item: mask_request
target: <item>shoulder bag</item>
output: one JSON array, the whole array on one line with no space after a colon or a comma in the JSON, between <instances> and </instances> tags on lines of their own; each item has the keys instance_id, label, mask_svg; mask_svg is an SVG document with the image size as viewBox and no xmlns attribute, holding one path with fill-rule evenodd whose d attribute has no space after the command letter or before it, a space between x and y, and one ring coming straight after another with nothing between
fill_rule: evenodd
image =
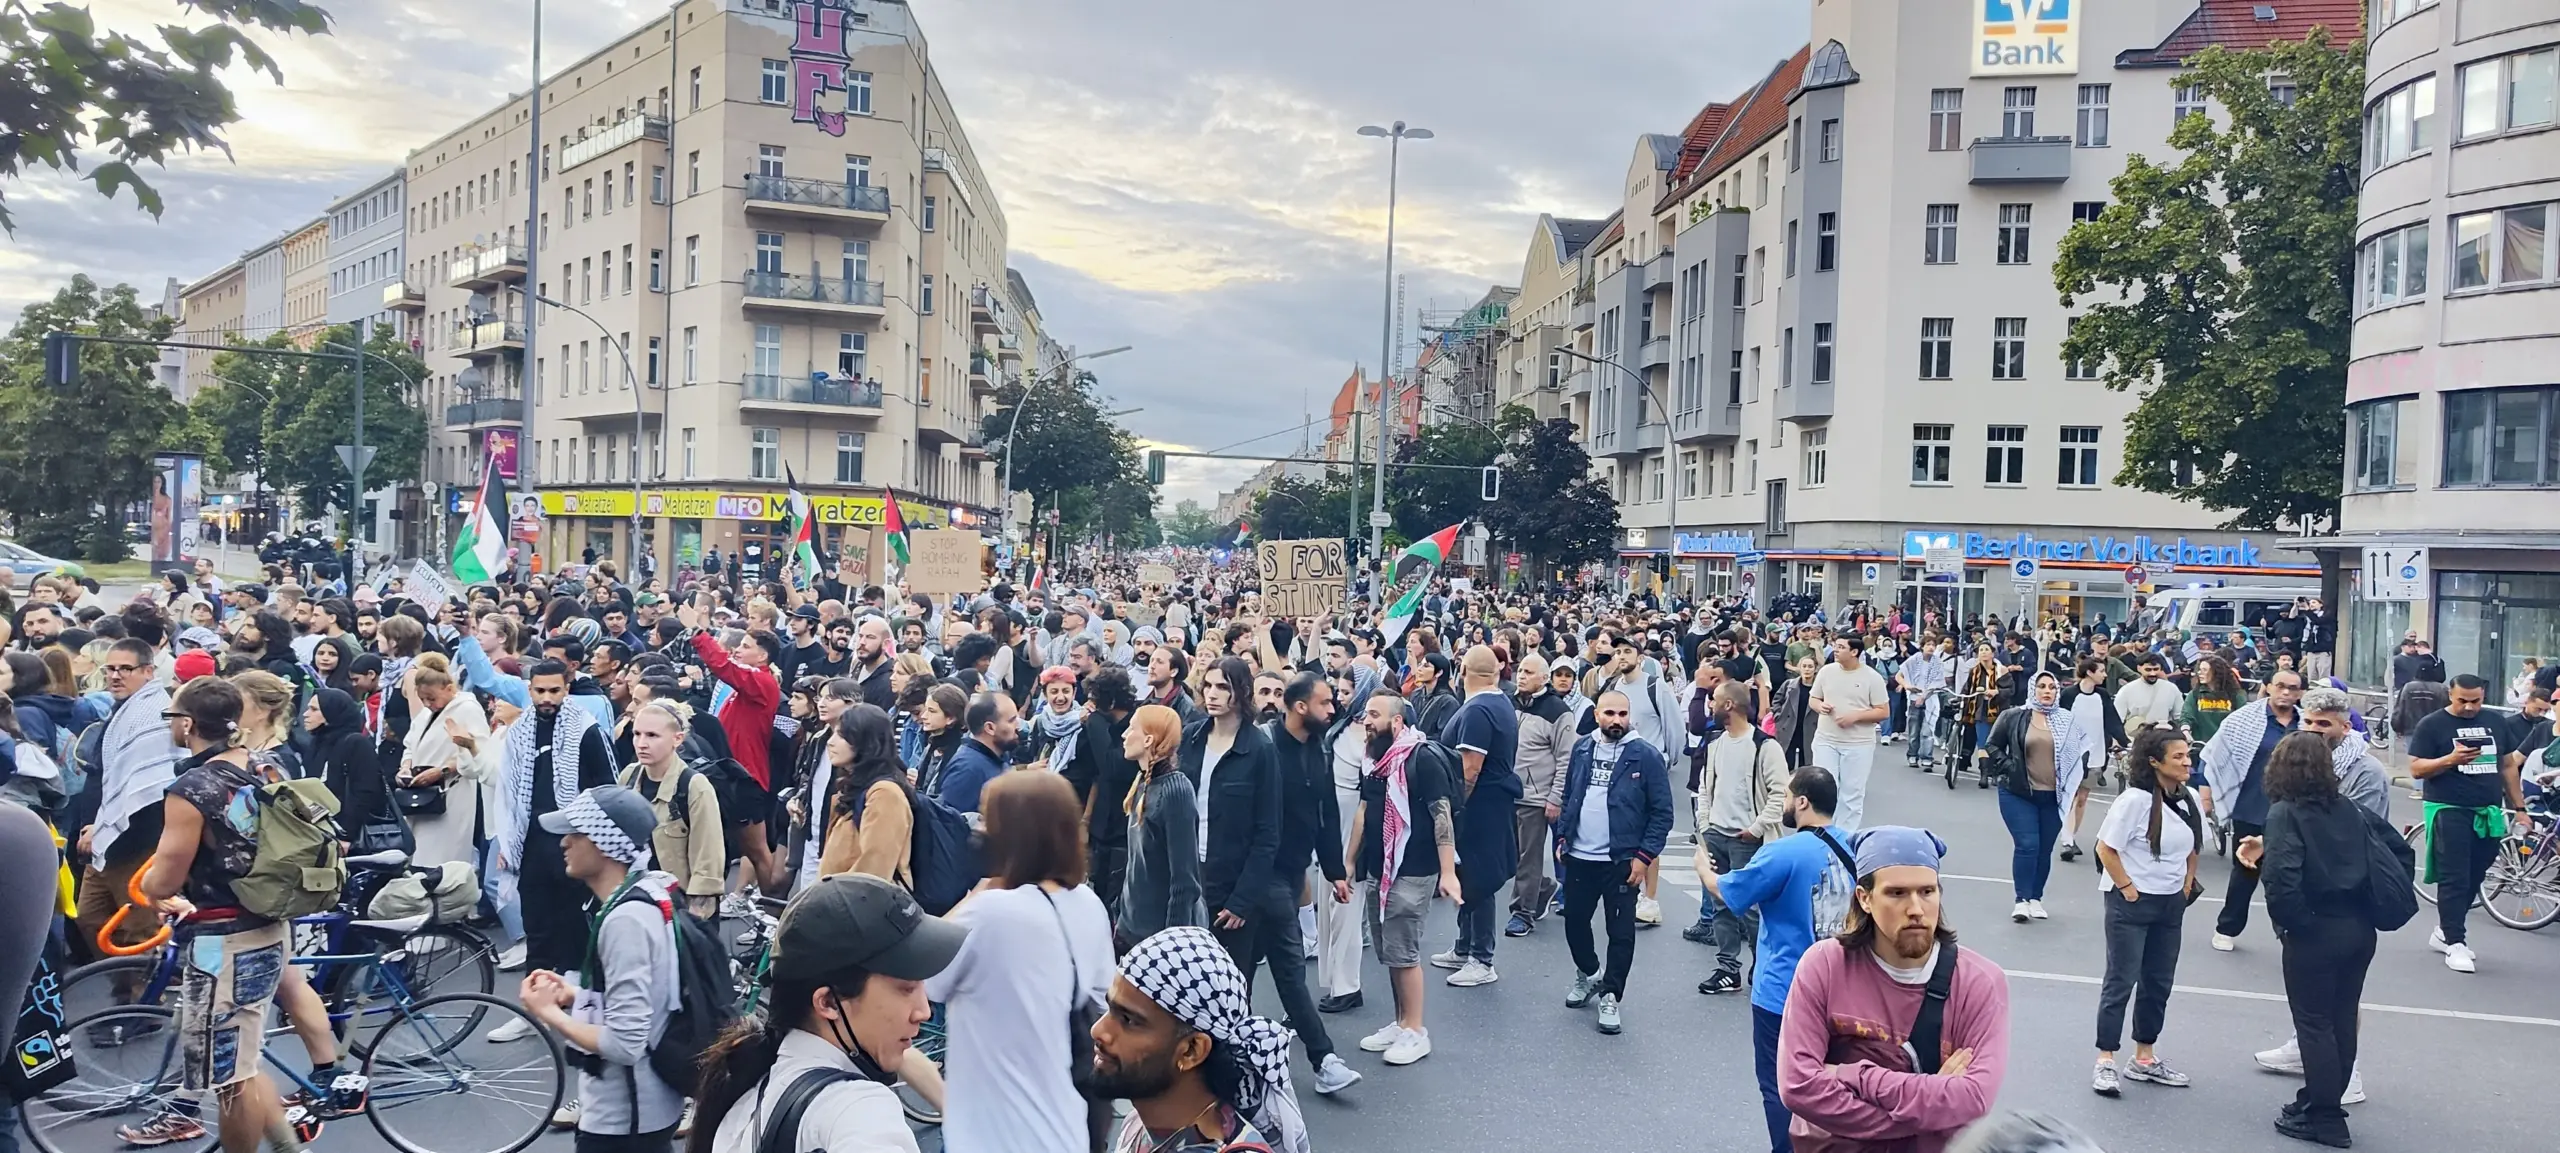
<instances>
[{"instance_id":1,"label":"shoulder bag","mask_svg":"<svg viewBox=\"0 0 2560 1153\"><path fill-rule=\"evenodd\" d=\"M1951 992L1952 981L1958 962L1958 947L1950 941L1939 944L1939 956L1924 992L1923 999L1904 1047L1918 1073L1937 1074L1942 1066L1941 1043L1944 1011Z\"/></svg>"},{"instance_id":2,"label":"shoulder bag","mask_svg":"<svg viewBox=\"0 0 2560 1153\"><path fill-rule=\"evenodd\" d=\"M1070 1007L1068 1021L1072 1082L1087 1101L1087 1119L1088 1147L1091 1153L1101 1153L1106 1148L1115 1120L1114 1108L1108 1099L1096 1100L1090 1090L1094 1066L1091 1031L1101 1012L1087 995L1081 980L1080 963L1076 958L1074 941L1053 896L1044 887L1040 892L1048 902L1061 932L1062 944L1071 965Z\"/></svg>"},{"instance_id":3,"label":"shoulder bag","mask_svg":"<svg viewBox=\"0 0 2560 1153\"><path fill-rule=\"evenodd\" d=\"M422 786L393 786L391 792L395 810L404 817L437 816L447 812L446 790L453 774L448 765L444 768L445 778L436 785ZM434 725L441 717L442 710L438 710L416 721L412 725Z\"/></svg>"}]
</instances>

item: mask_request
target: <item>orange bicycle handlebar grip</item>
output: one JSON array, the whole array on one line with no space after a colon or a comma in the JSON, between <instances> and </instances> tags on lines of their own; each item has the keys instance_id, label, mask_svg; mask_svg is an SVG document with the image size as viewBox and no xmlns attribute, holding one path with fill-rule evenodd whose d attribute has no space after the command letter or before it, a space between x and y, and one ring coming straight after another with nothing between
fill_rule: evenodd
<instances>
[{"instance_id":1,"label":"orange bicycle handlebar grip","mask_svg":"<svg viewBox=\"0 0 2560 1153\"><path fill-rule=\"evenodd\" d=\"M114 942L115 931L128 914L138 907L146 907L151 903L140 889L140 884L147 867L135 871L128 887L129 902L118 907L99 931L97 944L102 953L116 957L135 956L149 951L167 942L171 936L171 927L164 922L149 939L132 946L120 946Z\"/></svg>"}]
</instances>

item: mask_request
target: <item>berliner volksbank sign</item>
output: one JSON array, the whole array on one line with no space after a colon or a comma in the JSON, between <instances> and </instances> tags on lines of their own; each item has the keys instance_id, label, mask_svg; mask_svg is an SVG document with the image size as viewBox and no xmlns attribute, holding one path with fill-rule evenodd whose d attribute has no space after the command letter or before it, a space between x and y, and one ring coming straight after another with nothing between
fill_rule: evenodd
<instances>
[{"instance_id":1,"label":"berliner volksbank sign","mask_svg":"<svg viewBox=\"0 0 2560 1153\"><path fill-rule=\"evenodd\" d=\"M1978 77L2077 73L2077 17L2075 0L1975 0L1977 12L1971 75Z\"/></svg>"}]
</instances>

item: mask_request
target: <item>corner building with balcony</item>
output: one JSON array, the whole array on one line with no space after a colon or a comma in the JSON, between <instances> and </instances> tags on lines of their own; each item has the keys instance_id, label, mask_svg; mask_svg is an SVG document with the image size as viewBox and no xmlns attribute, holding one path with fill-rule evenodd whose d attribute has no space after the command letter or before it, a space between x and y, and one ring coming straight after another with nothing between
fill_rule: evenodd
<instances>
[{"instance_id":1,"label":"corner building with balcony","mask_svg":"<svg viewBox=\"0 0 2560 1153\"><path fill-rule=\"evenodd\" d=\"M2430 638L2449 672L2486 677L2496 702L2527 657L2560 660L2560 262L2551 234L2560 214L2560 26L2549 0L2369 0L2365 147L2353 294L2357 313L2347 388L2345 479L2339 533L2304 546L2335 553L2350 573L2339 660L2358 685L2382 685L2399 637L2413 631ZM2416 600L2365 600L2367 550L2383 550L2397 564L2423 553Z\"/></svg>"},{"instance_id":2,"label":"corner building with balcony","mask_svg":"<svg viewBox=\"0 0 2560 1153\"><path fill-rule=\"evenodd\" d=\"M1623 182L1625 203L1586 244L1565 243L1566 222L1541 223L1512 334L1518 343L1579 351L1551 373L1515 351L1515 384L1556 388L1618 499L1626 532L1617 569L1636 581L1651 566L1685 591L1815 594L1825 603L1915 601L1924 545L1941 539L1964 549L1968 567L1958 592L1931 586L1929 606L2012 615L2029 606L2120 621L2147 587L2195 581L2316 586L2317 566L2273 535L2223 533L2207 509L2117 485L2125 419L2137 402L2060 355L2074 311L2060 304L2051 268L2062 232L2103 209L2128 154L2165 158L2176 117L2213 110L2175 85L2179 62L2212 43L2240 49L2300 38L2315 24L2357 35L2356 0L2116 0L1823 0L1811 5L1811 42L1737 96L1704 106L1681 132L1640 136ZM1563 298L1536 290L1550 261L1579 278ZM2043 565L2031 588L2013 585L2007 566L2021 556Z\"/></svg>"},{"instance_id":3,"label":"corner building with balcony","mask_svg":"<svg viewBox=\"0 0 2560 1153\"><path fill-rule=\"evenodd\" d=\"M787 477L811 496L824 537L881 522L883 491L895 487L910 525L978 524L996 496L981 432L984 400L1039 347L1019 277L1008 274L1006 219L933 68L915 14L899 0L684 0L670 14L545 77L538 142L525 94L410 154L406 170L407 273L384 299L417 313L434 443L426 467L449 531L489 459L540 496L547 518L534 548L548 568L576 562L585 551L629 561L632 514L661 573L696 564L709 548L753 564L772 555ZM527 322L526 292L550 300Z\"/></svg>"}]
</instances>

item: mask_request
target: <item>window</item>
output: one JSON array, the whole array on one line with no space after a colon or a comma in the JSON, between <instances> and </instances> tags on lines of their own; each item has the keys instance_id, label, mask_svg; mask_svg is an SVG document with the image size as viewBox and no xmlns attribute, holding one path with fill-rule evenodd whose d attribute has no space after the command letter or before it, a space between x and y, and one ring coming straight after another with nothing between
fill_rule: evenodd
<instances>
[{"instance_id":1,"label":"window","mask_svg":"<svg viewBox=\"0 0 2560 1153\"><path fill-rule=\"evenodd\" d=\"M2094 426L2066 426L2060 429L2059 461L2057 483L2064 487L2096 487L2098 483L2098 451L2101 429Z\"/></svg>"},{"instance_id":2,"label":"window","mask_svg":"<svg viewBox=\"0 0 2560 1153\"><path fill-rule=\"evenodd\" d=\"M689 111L698 111L701 105L702 79L702 69L698 66L691 69L689 75ZM687 476L692 474L688 465ZM690 430L688 430L688 441L690 437Z\"/></svg>"},{"instance_id":3,"label":"window","mask_svg":"<svg viewBox=\"0 0 2560 1153\"><path fill-rule=\"evenodd\" d=\"M1838 162L1842 157L1841 121L1836 118L1821 120L1819 131L1820 155L1822 162Z\"/></svg>"},{"instance_id":4,"label":"window","mask_svg":"<svg viewBox=\"0 0 2560 1153\"><path fill-rule=\"evenodd\" d=\"M662 339L654 336L648 339L645 364L646 370L645 383L652 386L660 385L660 363L662 352Z\"/></svg>"},{"instance_id":5,"label":"window","mask_svg":"<svg viewBox=\"0 0 2560 1153\"><path fill-rule=\"evenodd\" d=\"M2364 159L2367 172L2394 164L2431 149L2433 142L2432 124L2435 100L2435 80L2427 75L2395 89L2367 105L2364 130Z\"/></svg>"},{"instance_id":6,"label":"window","mask_svg":"<svg viewBox=\"0 0 2560 1153\"><path fill-rule=\"evenodd\" d=\"M700 194L701 188L701 180L700 151L688 152L687 162L688 178L688 195Z\"/></svg>"},{"instance_id":7,"label":"window","mask_svg":"<svg viewBox=\"0 0 2560 1153\"><path fill-rule=\"evenodd\" d=\"M1762 376L1762 351L1760 346L1754 345L1748 351L1748 376L1749 398L1756 402L1759 395Z\"/></svg>"},{"instance_id":8,"label":"window","mask_svg":"<svg viewBox=\"0 0 2560 1153\"><path fill-rule=\"evenodd\" d=\"M1755 488L1759 486L1758 471L1758 441L1754 439L1745 441L1747 461L1746 486Z\"/></svg>"},{"instance_id":9,"label":"window","mask_svg":"<svg viewBox=\"0 0 2560 1153\"><path fill-rule=\"evenodd\" d=\"M2455 217L2452 223L2455 244L2451 288L2456 290L2551 281L2556 275L2549 261L2554 248L2547 241L2553 205L2528 205Z\"/></svg>"},{"instance_id":10,"label":"window","mask_svg":"<svg viewBox=\"0 0 2560 1153\"><path fill-rule=\"evenodd\" d=\"M1924 264L1952 264L1956 261L1959 206L1954 204L1933 204L1927 206L1924 234Z\"/></svg>"},{"instance_id":11,"label":"window","mask_svg":"<svg viewBox=\"0 0 2560 1153\"><path fill-rule=\"evenodd\" d=\"M784 173L784 160L785 150L783 146L767 145L759 145L756 166L756 175L765 178L781 178Z\"/></svg>"},{"instance_id":12,"label":"window","mask_svg":"<svg viewBox=\"0 0 2560 1153\"><path fill-rule=\"evenodd\" d=\"M2033 86L2014 86L2003 89L2003 137L2013 139L2035 136L2035 109L2038 90Z\"/></svg>"},{"instance_id":13,"label":"window","mask_svg":"<svg viewBox=\"0 0 2560 1153\"><path fill-rule=\"evenodd\" d=\"M1945 424L1914 424L1912 428L1911 480L1913 484L1927 485L1946 484L1950 482L1951 462L1953 443L1953 426Z\"/></svg>"},{"instance_id":14,"label":"window","mask_svg":"<svg viewBox=\"0 0 2560 1153\"><path fill-rule=\"evenodd\" d=\"M2109 145L2110 128L2109 124L2111 89L2110 84L2082 84L2077 87L2078 99L2075 144L2084 148L2103 148Z\"/></svg>"},{"instance_id":15,"label":"window","mask_svg":"<svg viewBox=\"0 0 2560 1153\"><path fill-rule=\"evenodd\" d=\"M2560 76L2555 76L2555 64L2560 62L2560 47L2544 49L2470 63L2461 69L2460 139L2467 141L2515 130L2549 127L2555 122L2555 87L2560 87Z\"/></svg>"},{"instance_id":16,"label":"window","mask_svg":"<svg viewBox=\"0 0 2560 1153\"><path fill-rule=\"evenodd\" d=\"M1838 214L1833 212L1817 213L1817 234L1816 271L1834 271L1837 263L1838 233Z\"/></svg>"},{"instance_id":17,"label":"window","mask_svg":"<svg viewBox=\"0 0 2560 1153\"><path fill-rule=\"evenodd\" d=\"M855 332L840 332L835 372L839 375L856 381L864 378L867 358L867 334Z\"/></svg>"},{"instance_id":18,"label":"window","mask_svg":"<svg viewBox=\"0 0 2560 1153\"><path fill-rule=\"evenodd\" d=\"M844 161L844 180L847 185L853 187L868 187L870 183L870 160L868 156L847 154Z\"/></svg>"},{"instance_id":19,"label":"window","mask_svg":"<svg viewBox=\"0 0 2560 1153\"><path fill-rule=\"evenodd\" d=\"M845 75L846 99L846 111L850 114L867 116L872 114L872 76L869 72L847 71Z\"/></svg>"},{"instance_id":20,"label":"window","mask_svg":"<svg viewBox=\"0 0 2560 1153\"><path fill-rule=\"evenodd\" d=\"M615 202L615 184L609 172L602 179L602 210L604 214L611 215Z\"/></svg>"},{"instance_id":21,"label":"window","mask_svg":"<svg viewBox=\"0 0 2560 1153\"><path fill-rule=\"evenodd\" d=\"M923 231L935 231L937 227L938 207L938 197L928 195L922 198L922 208L920 216L920 226Z\"/></svg>"},{"instance_id":22,"label":"window","mask_svg":"<svg viewBox=\"0 0 2560 1153\"><path fill-rule=\"evenodd\" d=\"M2101 218L2106 207L2106 203L2102 201L2078 201L2073 203L2071 220L2075 226L2082 223L2094 223Z\"/></svg>"},{"instance_id":23,"label":"window","mask_svg":"<svg viewBox=\"0 0 2560 1153\"><path fill-rule=\"evenodd\" d=\"M1791 220L1786 223L1783 236L1783 256L1784 276L1791 278L1796 274L1797 264L1797 251L1801 221Z\"/></svg>"},{"instance_id":24,"label":"window","mask_svg":"<svg viewBox=\"0 0 2560 1153\"><path fill-rule=\"evenodd\" d=\"M2368 26L2368 37L2422 9L2434 6L2438 0L2370 0L2370 20Z\"/></svg>"},{"instance_id":25,"label":"window","mask_svg":"<svg viewBox=\"0 0 2560 1153\"><path fill-rule=\"evenodd\" d=\"M850 240L841 243L841 276L850 284L870 281L869 270L870 245L868 241Z\"/></svg>"},{"instance_id":26,"label":"window","mask_svg":"<svg viewBox=\"0 0 2560 1153\"><path fill-rule=\"evenodd\" d=\"M927 273L921 277L920 312L927 314L935 313L935 275Z\"/></svg>"},{"instance_id":27,"label":"window","mask_svg":"<svg viewBox=\"0 0 2560 1153\"><path fill-rule=\"evenodd\" d=\"M1699 485L1700 469L1700 453L1696 450L1683 450L1680 457L1681 463L1681 476L1680 481L1681 495L1684 500L1698 497L1700 493Z\"/></svg>"},{"instance_id":28,"label":"window","mask_svg":"<svg viewBox=\"0 0 2560 1153\"><path fill-rule=\"evenodd\" d=\"M649 289L654 292L664 292L664 250L652 248L649 254Z\"/></svg>"},{"instance_id":29,"label":"window","mask_svg":"<svg viewBox=\"0 0 2560 1153\"><path fill-rule=\"evenodd\" d=\"M682 382L688 386L698 382L698 363L699 331L698 327L688 326L682 332ZM691 474L689 441L692 432L688 430L688 462L687 473Z\"/></svg>"},{"instance_id":30,"label":"window","mask_svg":"<svg viewBox=\"0 0 2560 1153\"><path fill-rule=\"evenodd\" d=\"M593 303L593 258L581 258L578 279L581 304Z\"/></svg>"},{"instance_id":31,"label":"window","mask_svg":"<svg viewBox=\"0 0 2560 1153\"><path fill-rule=\"evenodd\" d=\"M636 162L626 162L623 171L623 198L626 203L636 203Z\"/></svg>"},{"instance_id":32,"label":"window","mask_svg":"<svg viewBox=\"0 0 2560 1153\"><path fill-rule=\"evenodd\" d=\"M1789 167L1791 171L1800 170L1802 157L1802 145L1804 134L1803 118L1799 116L1793 119L1787 141Z\"/></svg>"},{"instance_id":33,"label":"window","mask_svg":"<svg viewBox=\"0 0 2560 1153\"><path fill-rule=\"evenodd\" d=\"M2385 307L2423 297L2427 290L2429 246L2429 225L2425 222L2377 235L2358 247L2355 289L2359 310Z\"/></svg>"},{"instance_id":34,"label":"window","mask_svg":"<svg viewBox=\"0 0 2560 1153\"><path fill-rule=\"evenodd\" d=\"M2173 87L2173 125L2191 115L2208 115L2208 103L2202 87L2193 85L2178 85Z\"/></svg>"},{"instance_id":35,"label":"window","mask_svg":"<svg viewBox=\"0 0 2560 1153\"><path fill-rule=\"evenodd\" d=\"M2268 83L2270 97L2280 107L2291 108L2299 98L2299 87L2285 78L2271 78Z\"/></svg>"},{"instance_id":36,"label":"window","mask_svg":"<svg viewBox=\"0 0 2560 1153\"><path fill-rule=\"evenodd\" d=\"M581 221L593 219L595 205L595 193L594 182L591 178L582 182L580 217Z\"/></svg>"},{"instance_id":37,"label":"window","mask_svg":"<svg viewBox=\"0 0 2560 1153\"><path fill-rule=\"evenodd\" d=\"M1953 151L1962 149L1961 126L1964 91L1960 89L1933 89L1930 95L1928 149L1934 151Z\"/></svg>"},{"instance_id":38,"label":"window","mask_svg":"<svg viewBox=\"0 0 2560 1153\"><path fill-rule=\"evenodd\" d=\"M776 232L759 232L755 233L754 248L754 272L777 276L782 271L783 248L783 234Z\"/></svg>"},{"instance_id":39,"label":"window","mask_svg":"<svg viewBox=\"0 0 2560 1153\"><path fill-rule=\"evenodd\" d=\"M2022 265L2030 262L2030 230L2032 205L2023 203L2000 204L1997 235L1996 262L2005 265Z\"/></svg>"},{"instance_id":40,"label":"window","mask_svg":"<svg viewBox=\"0 0 2560 1153\"><path fill-rule=\"evenodd\" d=\"M2350 410L2351 462L2351 486L2358 491L2389 489L2416 478L2402 474L2398 461L2400 415L2408 399L2396 398L2354 405Z\"/></svg>"},{"instance_id":41,"label":"window","mask_svg":"<svg viewBox=\"0 0 2560 1153\"><path fill-rule=\"evenodd\" d=\"M752 373L758 377L775 378L781 374L782 332L780 325L758 324L753 329Z\"/></svg>"},{"instance_id":42,"label":"window","mask_svg":"<svg viewBox=\"0 0 2560 1153\"><path fill-rule=\"evenodd\" d=\"M1803 465L1802 482L1805 488L1821 488L1827 481L1827 429L1809 429L1803 433L1800 444Z\"/></svg>"},{"instance_id":43,"label":"window","mask_svg":"<svg viewBox=\"0 0 2560 1153\"><path fill-rule=\"evenodd\" d=\"M1985 485L2023 485L2026 430L2024 426L1994 425L1988 427L1986 432Z\"/></svg>"},{"instance_id":44,"label":"window","mask_svg":"<svg viewBox=\"0 0 2560 1153\"><path fill-rule=\"evenodd\" d=\"M699 284L699 235L687 237L685 241L684 262L684 284L689 287Z\"/></svg>"},{"instance_id":45,"label":"window","mask_svg":"<svg viewBox=\"0 0 2560 1153\"><path fill-rule=\"evenodd\" d=\"M2022 317L1995 318L1992 354L1992 379L2024 380L2027 319Z\"/></svg>"},{"instance_id":46,"label":"window","mask_svg":"<svg viewBox=\"0 0 2560 1153\"><path fill-rule=\"evenodd\" d=\"M839 432L836 436L835 469L835 482L839 484L858 484L862 482L863 462L866 434L859 432Z\"/></svg>"},{"instance_id":47,"label":"window","mask_svg":"<svg viewBox=\"0 0 2560 1153\"><path fill-rule=\"evenodd\" d=\"M772 427L752 427L750 431L750 453L749 468L750 480L781 480L779 429Z\"/></svg>"},{"instance_id":48,"label":"window","mask_svg":"<svg viewBox=\"0 0 2560 1153\"><path fill-rule=\"evenodd\" d=\"M1744 354L1742 350L1736 349L1730 353L1730 359L1725 403L1729 405L1739 405L1742 401Z\"/></svg>"},{"instance_id":49,"label":"window","mask_svg":"<svg viewBox=\"0 0 2560 1153\"><path fill-rule=\"evenodd\" d=\"M2066 356L2064 363L2064 378L2072 380L2089 380L2098 378L2099 361L2093 359L2081 359ZM2067 323L2067 345L2070 338L2076 337L2081 318L2073 317Z\"/></svg>"},{"instance_id":50,"label":"window","mask_svg":"<svg viewBox=\"0 0 2560 1153\"><path fill-rule=\"evenodd\" d=\"M1752 303L1759 303L1765 296L1765 279L1767 260L1766 247L1755 248L1753 255L1752 274Z\"/></svg>"},{"instance_id":51,"label":"window","mask_svg":"<svg viewBox=\"0 0 2560 1153\"><path fill-rule=\"evenodd\" d=\"M1790 530L1786 501L1786 482L1782 480L1771 480L1766 486L1766 506L1763 529L1766 534L1774 536L1786 535Z\"/></svg>"},{"instance_id":52,"label":"window","mask_svg":"<svg viewBox=\"0 0 2560 1153\"><path fill-rule=\"evenodd\" d=\"M667 199L667 168L663 165L653 165L651 169L650 199L653 204L665 204Z\"/></svg>"},{"instance_id":53,"label":"window","mask_svg":"<svg viewBox=\"0 0 2560 1153\"><path fill-rule=\"evenodd\" d=\"M760 100L767 104L782 104L790 102L789 88L788 61L768 58L761 61L760 80Z\"/></svg>"},{"instance_id":54,"label":"window","mask_svg":"<svg viewBox=\"0 0 2560 1153\"><path fill-rule=\"evenodd\" d=\"M1921 326L1919 379L1951 379L1953 318L1923 318Z\"/></svg>"},{"instance_id":55,"label":"window","mask_svg":"<svg viewBox=\"0 0 2560 1153\"><path fill-rule=\"evenodd\" d=\"M633 245L626 244L622 248L621 253L623 294L628 295L635 289L635 250Z\"/></svg>"},{"instance_id":56,"label":"window","mask_svg":"<svg viewBox=\"0 0 2560 1153\"><path fill-rule=\"evenodd\" d=\"M1758 159L1757 170L1757 187L1754 208L1762 208L1767 205L1770 189L1770 171L1771 157L1764 152Z\"/></svg>"},{"instance_id":57,"label":"window","mask_svg":"<svg viewBox=\"0 0 2560 1153\"><path fill-rule=\"evenodd\" d=\"M1834 362L1833 323L1818 322L1813 325L1813 356L1811 382L1815 384L1828 384L1832 382Z\"/></svg>"},{"instance_id":58,"label":"window","mask_svg":"<svg viewBox=\"0 0 2560 1153\"><path fill-rule=\"evenodd\" d=\"M1738 254L1733 258L1731 307L1737 311L1745 309L1747 295L1748 265L1746 256Z\"/></svg>"},{"instance_id":59,"label":"window","mask_svg":"<svg viewBox=\"0 0 2560 1153\"><path fill-rule=\"evenodd\" d=\"M591 354L591 342L583 340L577 344L578 358L578 393L587 394L592 388Z\"/></svg>"},{"instance_id":60,"label":"window","mask_svg":"<svg viewBox=\"0 0 2560 1153\"><path fill-rule=\"evenodd\" d=\"M1794 354L1796 346L1795 328L1787 327L1782 332L1781 388L1791 387L1793 383Z\"/></svg>"},{"instance_id":61,"label":"window","mask_svg":"<svg viewBox=\"0 0 2560 1153\"><path fill-rule=\"evenodd\" d=\"M2560 481L2560 422L2555 422L2553 408L2560 403L2560 388L2544 387L2458 391L2444 395L2445 413L2444 485L2451 486L2552 486Z\"/></svg>"}]
</instances>

